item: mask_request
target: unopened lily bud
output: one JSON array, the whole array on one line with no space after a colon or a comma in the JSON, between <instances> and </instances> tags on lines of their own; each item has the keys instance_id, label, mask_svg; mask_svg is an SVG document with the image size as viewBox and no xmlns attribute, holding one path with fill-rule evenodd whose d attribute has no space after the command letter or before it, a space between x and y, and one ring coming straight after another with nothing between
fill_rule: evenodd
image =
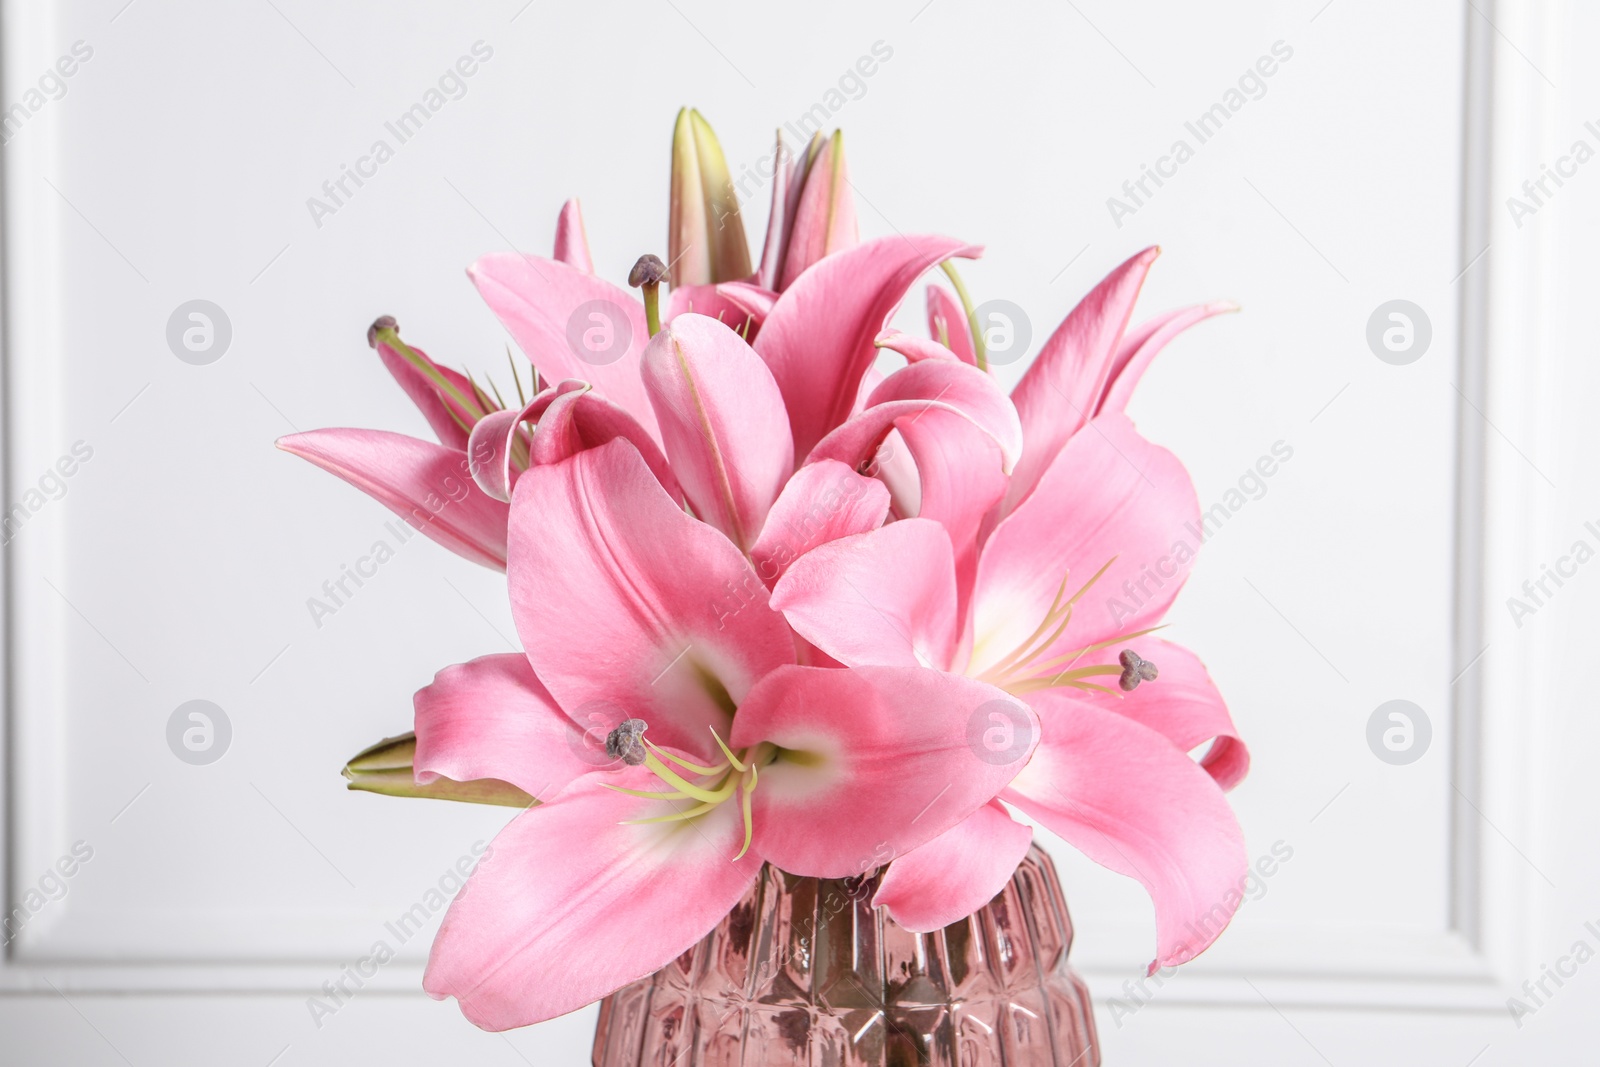
<instances>
[{"instance_id":1,"label":"unopened lily bud","mask_svg":"<svg viewBox=\"0 0 1600 1067\"><path fill-rule=\"evenodd\" d=\"M465 782L439 777L426 784L416 783L414 767L416 738L413 732L378 742L359 753L346 764L341 774L348 780L348 789L401 797L416 797L525 808L537 803L536 799L518 787L497 779L479 779Z\"/></svg>"},{"instance_id":2,"label":"unopened lily bud","mask_svg":"<svg viewBox=\"0 0 1600 1067\"><path fill-rule=\"evenodd\" d=\"M668 242L670 282L673 286L707 284L748 278L752 270L737 197L722 150L711 126L696 110L685 108L679 111L673 135Z\"/></svg>"},{"instance_id":3,"label":"unopened lily bud","mask_svg":"<svg viewBox=\"0 0 1600 1067\"><path fill-rule=\"evenodd\" d=\"M793 207L778 289L786 288L806 269L827 255L848 249L860 242L852 188L849 183L841 131L836 131L825 141L814 140L805 157L797 161L790 192Z\"/></svg>"}]
</instances>

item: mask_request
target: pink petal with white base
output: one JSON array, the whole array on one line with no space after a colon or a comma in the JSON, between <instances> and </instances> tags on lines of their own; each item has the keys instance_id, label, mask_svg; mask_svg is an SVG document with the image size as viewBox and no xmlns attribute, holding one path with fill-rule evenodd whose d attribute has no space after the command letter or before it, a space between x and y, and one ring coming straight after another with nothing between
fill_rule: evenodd
<instances>
[{"instance_id":1,"label":"pink petal with white base","mask_svg":"<svg viewBox=\"0 0 1600 1067\"><path fill-rule=\"evenodd\" d=\"M418 691L414 697L416 744L414 764L418 784L430 784L441 776L460 782L489 778L509 782L540 800L549 800L578 777L607 765L601 736L598 743L556 705L520 652L487 656L440 670L431 684Z\"/></svg>"},{"instance_id":2,"label":"pink petal with white base","mask_svg":"<svg viewBox=\"0 0 1600 1067\"><path fill-rule=\"evenodd\" d=\"M578 198L572 198L565 202L559 215L554 243L554 258L580 271L593 274L594 267Z\"/></svg>"},{"instance_id":3,"label":"pink petal with white base","mask_svg":"<svg viewBox=\"0 0 1600 1067\"><path fill-rule=\"evenodd\" d=\"M1139 291L1160 249L1151 247L1126 260L1084 297L1052 335L1011 394L1022 423L1027 448L1015 472L1002 509L1007 514L1032 492L1040 477L1065 444L1095 412Z\"/></svg>"},{"instance_id":4,"label":"pink petal with white base","mask_svg":"<svg viewBox=\"0 0 1600 1067\"><path fill-rule=\"evenodd\" d=\"M689 313L675 319L653 338L642 356L644 384L656 413L669 463L698 517L723 531L741 550L750 548L793 467L792 444L782 398L769 370L750 346L721 321Z\"/></svg>"},{"instance_id":5,"label":"pink petal with white base","mask_svg":"<svg viewBox=\"0 0 1600 1067\"><path fill-rule=\"evenodd\" d=\"M740 705L730 744L739 749L765 741L780 747L777 759L763 768L753 793L754 847L776 867L798 875L834 878L856 875L881 864L885 855L902 856L956 825L999 793L1026 761L1039 732L1032 711L1004 692L970 679L923 668L864 667L847 670L785 666L763 679ZM994 702L1003 702L1020 725L1015 757L997 760L973 736L973 725Z\"/></svg>"},{"instance_id":6,"label":"pink petal with white base","mask_svg":"<svg viewBox=\"0 0 1600 1067\"><path fill-rule=\"evenodd\" d=\"M577 379L591 383L607 398L626 410L654 437L657 427L639 375L639 357L649 337L642 305L623 290L565 263L517 253L493 253L480 258L467 272L483 298L546 381Z\"/></svg>"},{"instance_id":7,"label":"pink petal with white base","mask_svg":"<svg viewBox=\"0 0 1600 1067\"><path fill-rule=\"evenodd\" d=\"M457 997L464 1015L482 1029L500 1031L550 1019L588 1005L627 983L663 967L709 932L745 894L763 861L753 850L736 861L745 832L733 804L691 821L623 826L623 821L672 811L668 803L642 801L605 788L587 778L550 803L525 811L499 833L447 913L431 950L423 986L433 998ZM660 785L651 775L640 773L608 779L647 791Z\"/></svg>"},{"instance_id":8,"label":"pink petal with white base","mask_svg":"<svg viewBox=\"0 0 1600 1067\"><path fill-rule=\"evenodd\" d=\"M1003 890L1026 855L1033 838L1032 828L1013 819L1001 803L989 802L947 832L894 861L880 880L872 904L885 908L898 925L913 932L930 933L964 919L989 903Z\"/></svg>"},{"instance_id":9,"label":"pink petal with white base","mask_svg":"<svg viewBox=\"0 0 1600 1067\"><path fill-rule=\"evenodd\" d=\"M889 492L881 482L863 475L836 461L822 461L804 466L790 477L773 506L749 555L759 576L770 588L794 561L821 544L878 528L886 519L889 506Z\"/></svg>"},{"instance_id":10,"label":"pink petal with white base","mask_svg":"<svg viewBox=\"0 0 1600 1067\"><path fill-rule=\"evenodd\" d=\"M684 513L662 488L634 447L619 439L552 465L535 465L521 476L513 499L510 528L510 591L513 617L534 670L561 706L583 722L596 707L618 719L635 716L648 722L651 741L696 755L699 762L712 762L717 751L707 726L725 735L731 712L763 674L794 659L793 638L781 617L768 606L768 592L737 548L716 530Z\"/></svg>"},{"instance_id":11,"label":"pink petal with white base","mask_svg":"<svg viewBox=\"0 0 1600 1067\"><path fill-rule=\"evenodd\" d=\"M794 630L846 666L866 665L949 668L958 637L954 560L951 542L944 528L931 520L917 518L898 521L871 532L848 537L818 547L795 562L774 589L770 604L784 613Z\"/></svg>"},{"instance_id":12,"label":"pink petal with white base","mask_svg":"<svg viewBox=\"0 0 1600 1067\"><path fill-rule=\"evenodd\" d=\"M1154 358L1175 337L1197 323L1216 315L1239 311L1238 306L1230 302L1218 302L1165 313L1131 331L1123 340L1110 373L1106 390L1096 409L1096 413L1124 411L1138 382Z\"/></svg>"},{"instance_id":13,"label":"pink petal with white base","mask_svg":"<svg viewBox=\"0 0 1600 1067\"><path fill-rule=\"evenodd\" d=\"M1141 437L1125 415L1103 415L1074 437L1054 460L1027 501L997 526L982 551L973 598L975 648L969 670L978 674L1023 645L1048 614L1065 577L1068 597L1075 593L1104 566L1111 565L1075 606L1069 626L1048 649L1041 649L1038 661L1157 624L1176 596L1193 565L1199 509L1194 487L1182 463L1171 453Z\"/></svg>"},{"instance_id":14,"label":"pink petal with white base","mask_svg":"<svg viewBox=\"0 0 1600 1067\"><path fill-rule=\"evenodd\" d=\"M1132 720L1053 690L1030 696L1043 721L1044 736L1029 764L1001 796L1103 866L1141 881L1153 899L1157 924L1157 954L1150 970L1180 964L1199 954L1222 932L1242 899L1247 863L1242 833L1221 789L1195 762L1155 731Z\"/></svg>"},{"instance_id":15,"label":"pink petal with white base","mask_svg":"<svg viewBox=\"0 0 1600 1067\"><path fill-rule=\"evenodd\" d=\"M279 438L277 447L312 462L373 497L431 539L471 561L504 571L506 565L506 528L509 506L486 495L472 482L466 453L399 434L373 430L335 428L311 431Z\"/></svg>"},{"instance_id":16,"label":"pink petal with white base","mask_svg":"<svg viewBox=\"0 0 1600 1067\"><path fill-rule=\"evenodd\" d=\"M762 327L755 348L772 370L789 412L796 456L805 456L822 437L849 417L861 379L876 357L875 339L918 276L946 258L978 256L980 249L949 238L930 236L896 236L870 241L822 260L782 293Z\"/></svg>"}]
</instances>

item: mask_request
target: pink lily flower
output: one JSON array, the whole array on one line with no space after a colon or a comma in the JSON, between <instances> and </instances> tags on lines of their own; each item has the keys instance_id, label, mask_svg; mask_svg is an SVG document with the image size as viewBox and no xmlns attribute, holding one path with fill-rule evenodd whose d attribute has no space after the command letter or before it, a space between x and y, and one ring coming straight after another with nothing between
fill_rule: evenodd
<instances>
[{"instance_id":1,"label":"pink lily flower","mask_svg":"<svg viewBox=\"0 0 1600 1067\"><path fill-rule=\"evenodd\" d=\"M1248 755L1216 687L1192 652L1150 636L1185 581L1198 544L1198 500L1179 460L1139 436L1121 410L1149 359L1177 330L1229 306L1216 304L1169 315L1125 341L1121 332L1132 300L1126 263L1071 315L1056 337L1093 336L1099 318L1120 316L1095 353L1054 339L1024 381L1068 381L1059 362L1106 363L1099 387L1079 393L1092 417L1065 435L1038 413L1021 430L1032 435L1010 481L1013 488L1034 448L1056 448L1019 502L990 527L967 583L951 527L914 518L824 544L790 566L770 600L800 635L846 667L893 664L968 674L1026 699L1039 715L1044 733L1030 763L1001 796L1103 864L1142 881L1157 907L1157 968L1192 959L1218 936L1236 907L1245 858L1241 833L1223 795L1248 769ZM875 898L909 929L931 930L961 918L993 897L1025 852L1032 835L994 803L951 832L890 866ZM889 337L888 341L922 354L912 367L960 365L933 343ZM1095 683L1116 676L1125 693ZM1210 742L1199 764L1187 753ZM1153 253L1129 262L1146 269Z\"/></svg>"},{"instance_id":2,"label":"pink lily flower","mask_svg":"<svg viewBox=\"0 0 1600 1067\"><path fill-rule=\"evenodd\" d=\"M437 364L422 351L401 342L394 319L386 316L376 321L368 332L369 343L439 437L437 444L402 434L378 430L333 428L289 435L277 440L278 448L306 459L378 500L429 538L473 562L498 569L505 569L507 505L483 493L475 483L468 451L471 434L479 421L498 409L498 404L462 374Z\"/></svg>"},{"instance_id":3,"label":"pink lily flower","mask_svg":"<svg viewBox=\"0 0 1600 1067\"><path fill-rule=\"evenodd\" d=\"M417 780L498 778L545 800L509 823L448 912L432 950L423 986L434 997L454 996L474 1024L498 1031L572 1011L667 963L701 938L741 898L764 860L792 873L844 878L876 866L885 849L909 854L981 809L1021 768L978 759L967 738L972 710L1006 695L987 683L919 669L872 667L853 671L796 666L794 639L740 547L717 530L684 513L629 441L614 441L523 472L512 497L509 572L513 613L527 655L492 656L445 670L416 697ZM745 522L747 500L732 497L724 516L736 531ZM732 613L716 593L725 587L746 591ZM607 760L585 737L605 736ZM723 330L712 319L687 330Z\"/></svg>"},{"instance_id":4,"label":"pink lily flower","mask_svg":"<svg viewBox=\"0 0 1600 1067\"><path fill-rule=\"evenodd\" d=\"M975 256L979 250L948 237L900 236L871 241L822 259L768 305L754 288L732 283L675 290L669 305L668 329L708 316L689 310L698 299L753 350L776 387L777 407L792 438L791 461L802 456L804 465L830 459L858 469L870 465L890 431L899 432L918 477L902 484L897 514L918 514L949 523L956 538L967 542L1005 489L1005 474L1020 456L1022 437L1016 413L990 377L955 359L919 360L887 376L863 398L861 386L879 352L882 328L920 274L949 256ZM646 306L607 281L552 261L510 252L485 255L468 271L487 302L546 380L583 379L660 443L667 444L663 396L647 391L649 333ZM601 308L616 330L616 353L601 364L589 365L581 348L569 344L568 324L588 308ZM694 512L704 518L723 505L719 497L688 492ZM666 455L687 493L694 474L678 470L679 461L669 446ZM670 408L691 412L695 398L686 392L671 401ZM709 520L731 534L729 513ZM775 483L770 476L759 492L771 497ZM735 538L749 549L751 527ZM882 345L909 348L893 336Z\"/></svg>"},{"instance_id":5,"label":"pink lily flower","mask_svg":"<svg viewBox=\"0 0 1600 1067\"><path fill-rule=\"evenodd\" d=\"M378 500L429 538L473 562L504 571L508 493L486 492L480 485L479 471L492 463L495 456L472 447L472 436L482 420L504 425L504 404L459 372L435 362L425 352L400 340L395 319L384 315L368 329L368 343L419 410L438 439L437 444L389 431L336 428L289 435L277 441L278 448L305 458ZM565 203L558 219L555 243L556 258L580 270L593 269L577 199Z\"/></svg>"}]
</instances>

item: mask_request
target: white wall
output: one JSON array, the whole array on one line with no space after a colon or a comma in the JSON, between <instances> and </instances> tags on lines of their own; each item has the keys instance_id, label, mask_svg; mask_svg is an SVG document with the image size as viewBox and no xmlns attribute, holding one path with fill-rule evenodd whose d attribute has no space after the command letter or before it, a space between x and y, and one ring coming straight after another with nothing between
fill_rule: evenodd
<instances>
[{"instance_id":1,"label":"white wall","mask_svg":"<svg viewBox=\"0 0 1600 1067\"><path fill-rule=\"evenodd\" d=\"M1080 931L1077 956L1097 992L1107 1063L1494 1065L1579 1062L1595 1035L1600 966L1583 967L1541 1006L1516 990L1583 941L1600 950L1592 758L1600 741L1590 689L1600 566L1583 569L1517 627L1505 602L1581 538L1600 548L1592 408L1600 393L1587 296L1600 278L1586 244L1600 213L1600 163L1583 166L1531 214L1513 216L1505 199L1582 139L1600 150L1597 14L1576 3L1314 0L1286 3L826 3L771 10L698 0L610 5L111 1L3 4L3 101L10 108L79 40L93 52L5 143L5 506L82 440L93 454L7 545L6 883L12 907L77 840L94 854L22 931L0 965L0 1064L183 1063L586 1062L591 1011L504 1037L484 1035L418 991L424 938L319 1028L305 997L357 956L505 813L346 794L337 767L368 742L408 727L410 695L438 666L510 646L501 580L414 538L337 615L314 625L305 601L386 532L386 511L271 445L278 434L327 425L421 428L362 340L368 321L388 312L439 359L502 368L505 336L461 274L485 250L547 251L558 204L581 193L600 270L613 278L664 243L668 133L680 103L705 111L737 167L767 151L772 127L808 111L879 40L894 54L840 110L864 233L940 230L988 245L968 284L1028 309L1038 341L1104 271L1146 243L1165 247L1141 310L1232 297L1245 312L1200 326L1165 354L1132 411L1145 432L1184 457L1208 506L1281 440L1294 455L1211 541L1174 617L1174 635L1206 657L1255 753L1255 771L1234 796L1253 854L1294 850L1214 950L1139 1004L1124 990L1149 958L1154 931L1142 892L1053 845ZM335 214L314 220L306 202L480 40L494 51L466 88ZM173 309L197 297L217 303L233 326L229 351L206 367L175 359L164 336ZM165 732L175 707L194 698L219 704L233 727L226 757L205 767L174 759ZM1405 367L1379 361L1365 340L1373 309L1396 298L1420 305L1433 327L1430 350ZM1434 736L1416 763L1390 766L1367 747L1367 719L1391 698L1424 708ZM1203 145L1185 129L1279 41L1293 56ZM1180 137L1195 157L1119 226L1106 203ZM1514 992L1539 1009L1516 1026L1505 1006Z\"/></svg>"}]
</instances>

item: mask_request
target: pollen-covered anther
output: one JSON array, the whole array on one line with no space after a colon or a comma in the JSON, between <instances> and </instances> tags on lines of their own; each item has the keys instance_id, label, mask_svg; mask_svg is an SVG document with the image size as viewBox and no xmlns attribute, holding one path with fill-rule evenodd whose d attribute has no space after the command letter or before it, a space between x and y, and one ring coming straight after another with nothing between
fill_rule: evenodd
<instances>
[{"instance_id":1,"label":"pollen-covered anther","mask_svg":"<svg viewBox=\"0 0 1600 1067\"><path fill-rule=\"evenodd\" d=\"M621 723L606 736L605 749L607 756L613 759L620 759L629 766L638 766L645 763L648 753L642 737L647 727L645 720L630 718Z\"/></svg>"},{"instance_id":2,"label":"pollen-covered anther","mask_svg":"<svg viewBox=\"0 0 1600 1067\"><path fill-rule=\"evenodd\" d=\"M1119 687L1126 692L1131 692L1143 681L1154 681L1158 676L1158 668L1153 662L1141 658L1138 653L1131 648L1127 648L1120 653L1119 660L1123 668L1119 680Z\"/></svg>"},{"instance_id":3,"label":"pollen-covered anther","mask_svg":"<svg viewBox=\"0 0 1600 1067\"><path fill-rule=\"evenodd\" d=\"M628 282L631 287L655 287L666 279L668 271L666 264L658 257L652 254L645 254L638 259L630 271Z\"/></svg>"}]
</instances>

